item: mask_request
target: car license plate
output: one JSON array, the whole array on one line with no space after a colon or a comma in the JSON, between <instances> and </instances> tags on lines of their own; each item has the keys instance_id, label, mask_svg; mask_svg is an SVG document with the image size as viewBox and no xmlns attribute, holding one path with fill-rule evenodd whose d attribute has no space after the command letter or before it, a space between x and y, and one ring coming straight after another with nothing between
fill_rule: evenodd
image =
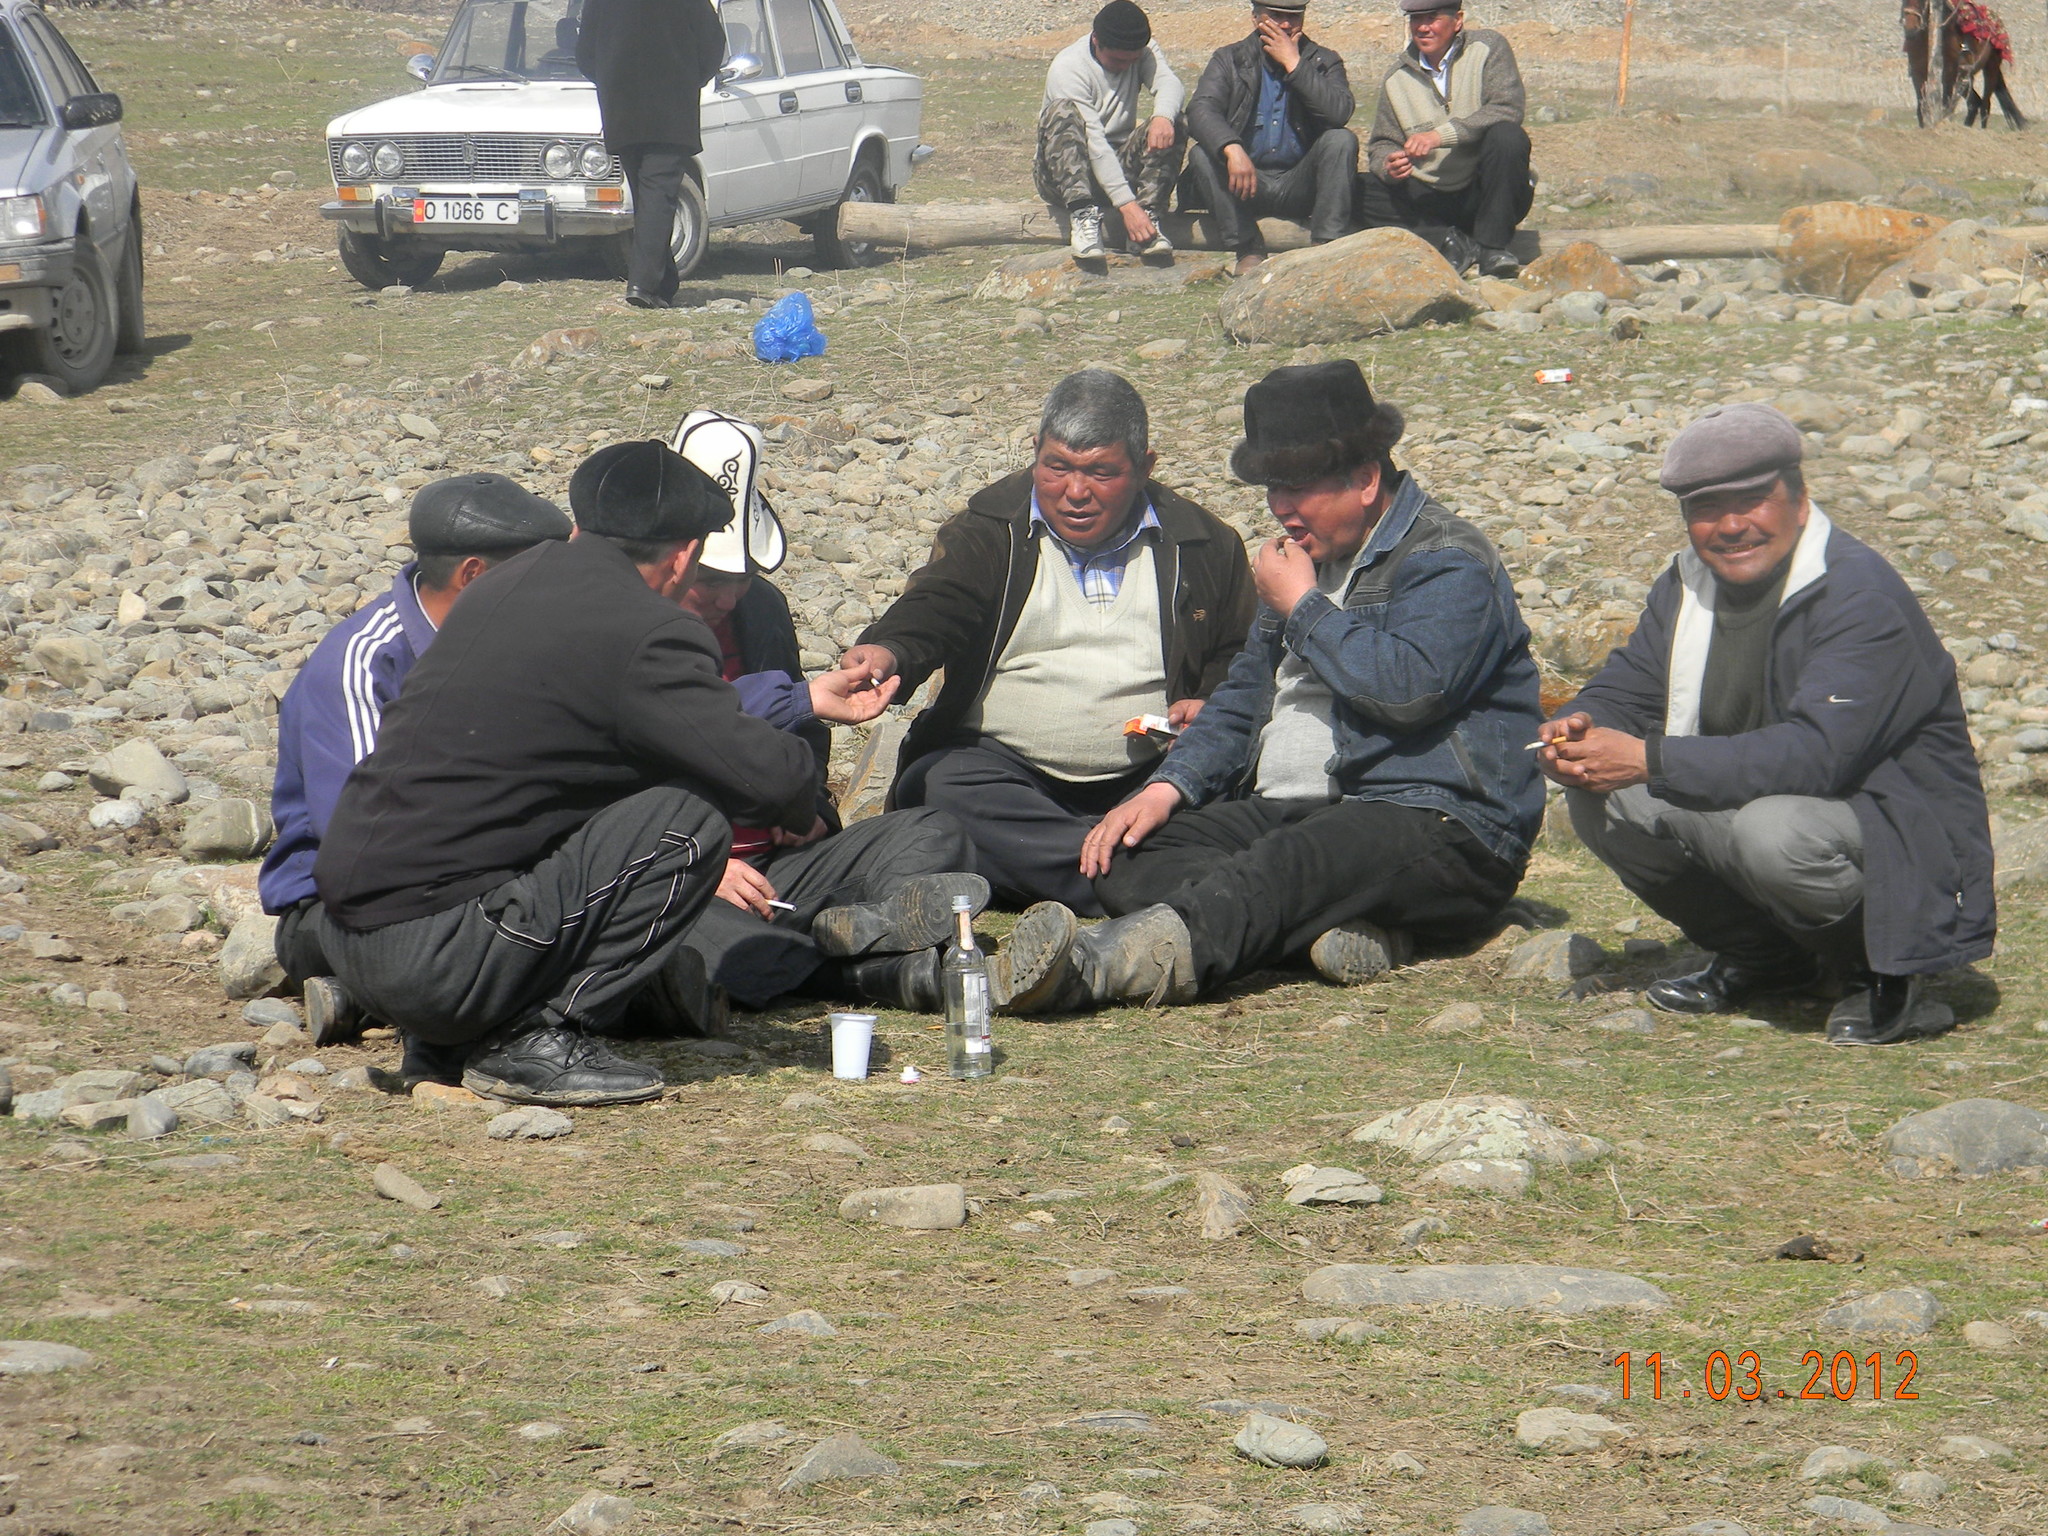
<instances>
[{"instance_id":1,"label":"car license plate","mask_svg":"<svg viewBox=\"0 0 2048 1536\"><path fill-rule=\"evenodd\" d=\"M454 197L431 196L416 198L413 203L413 223L418 224L516 225L519 221L519 203L516 198L496 197Z\"/></svg>"}]
</instances>

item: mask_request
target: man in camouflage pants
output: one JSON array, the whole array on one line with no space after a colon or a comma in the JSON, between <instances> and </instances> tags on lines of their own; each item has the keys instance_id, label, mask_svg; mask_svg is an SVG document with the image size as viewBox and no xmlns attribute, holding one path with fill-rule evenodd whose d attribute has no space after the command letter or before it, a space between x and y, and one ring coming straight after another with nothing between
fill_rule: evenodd
<instances>
[{"instance_id":1,"label":"man in camouflage pants","mask_svg":"<svg viewBox=\"0 0 2048 1536\"><path fill-rule=\"evenodd\" d=\"M1037 138L1034 178L1039 195L1068 214L1072 254L1082 259L1103 257L1104 204L1117 209L1124 246L1142 256L1171 258L1173 247L1158 227L1157 215L1164 211L1182 162L1183 138L1177 120L1186 93L1158 45L1151 40L1149 21L1133 0L1111 0L1094 19L1090 34L1057 54L1049 70ZM1143 122L1138 118L1138 93L1147 87L1153 91L1153 115Z\"/></svg>"}]
</instances>

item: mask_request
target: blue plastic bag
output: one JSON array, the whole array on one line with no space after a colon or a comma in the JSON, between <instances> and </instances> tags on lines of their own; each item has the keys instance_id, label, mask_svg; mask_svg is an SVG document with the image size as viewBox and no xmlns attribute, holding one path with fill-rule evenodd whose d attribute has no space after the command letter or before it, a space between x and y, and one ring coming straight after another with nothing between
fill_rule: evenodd
<instances>
[{"instance_id":1,"label":"blue plastic bag","mask_svg":"<svg viewBox=\"0 0 2048 1536\"><path fill-rule=\"evenodd\" d=\"M806 294L799 291L787 294L757 321L753 331L753 342L757 358L764 362L781 363L824 354L827 347L826 337L816 326L811 304Z\"/></svg>"}]
</instances>

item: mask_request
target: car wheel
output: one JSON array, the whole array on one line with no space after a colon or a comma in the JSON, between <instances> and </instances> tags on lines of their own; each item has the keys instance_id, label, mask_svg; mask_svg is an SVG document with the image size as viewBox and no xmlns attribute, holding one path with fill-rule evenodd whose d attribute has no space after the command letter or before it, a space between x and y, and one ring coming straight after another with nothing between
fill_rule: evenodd
<instances>
[{"instance_id":1,"label":"car wheel","mask_svg":"<svg viewBox=\"0 0 2048 1536\"><path fill-rule=\"evenodd\" d=\"M864 157L854 168L840 201L815 228L813 235L817 261L824 268L857 268L878 265L891 259L884 250L870 242L841 240L838 233L838 209L848 202L893 202L893 194L884 184L879 164L871 157Z\"/></svg>"},{"instance_id":2,"label":"car wheel","mask_svg":"<svg viewBox=\"0 0 2048 1536\"><path fill-rule=\"evenodd\" d=\"M679 189L677 207L671 238L671 251L679 281L687 277L701 262L708 247L708 214L703 192L693 177L685 175ZM634 235L629 231L623 234L606 237L602 243L602 253L607 273L622 282L629 274Z\"/></svg>"},{"instance_id":3,"label":"car wheel","mask_svg":"<svg viewBox=\"0 0 2048 1536\"><path fill-rule=\"evenodd\" d=\"M446 253L440 250L427 248L400 248L385 240L344 228L338 232L338 252L344 268L364 287L374 290L396 285L419 288L438 272Z\"/></svg>"},{"instance_id":4,"label":"car wheel","mask_svg":"<svg viewBox=\"0 0 2048 1536\"><path fill-rule=\"evenodd\" d=\"M144 236L139 207L131 212L130 231L123 248L121 267L117 282L117 351L124 355L141 353L146 348L146 333L144 299Z\"/></svg>"},{"instance_id":5,"label":"car wheel","mask_svg":"<svg viewBox=\"0 0 2048 1536\"><path fill-rule=\"evenodd\" d=\"M104 260L86 232L79 231L72 277L54 296L52 325L26 333L21 356L25 371L54 377L74 396L91 390L101 384L114 358L119 327L117 289Z\"/></svg>"}]
</instances>

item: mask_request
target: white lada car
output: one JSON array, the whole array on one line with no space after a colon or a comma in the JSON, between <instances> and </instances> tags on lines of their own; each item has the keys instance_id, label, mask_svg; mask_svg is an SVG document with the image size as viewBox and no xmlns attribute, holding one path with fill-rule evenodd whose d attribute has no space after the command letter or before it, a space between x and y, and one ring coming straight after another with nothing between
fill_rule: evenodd
<instances>
[{"instance_id":1,"label":"white lada car","mask_svg":"<svg viewBox=\"0 0 2048 1536\"><path fill-rule=\"evenodd\" d=\"M340 260L367 287L424 283L454 250L537 252L588 241L622 277L634 211L620 165L603 144L595 89L575 65L575 40L583 0L462 0L438 55L420 54L407 65L426 87L335 118L326 131L336 195L321 211L339 224ZM868 248L838 239L837 210L844 201L891 201L929 149L919 146L922 81L899 69L863 64L833 0L721 0L729 56L702 95L703 150L684 184L672 236L678 271L686 274L702 258L710 229L772 218L794 220L812 236L822 265L862 265L874 258Z\"/></svg>"}]
</instances>

